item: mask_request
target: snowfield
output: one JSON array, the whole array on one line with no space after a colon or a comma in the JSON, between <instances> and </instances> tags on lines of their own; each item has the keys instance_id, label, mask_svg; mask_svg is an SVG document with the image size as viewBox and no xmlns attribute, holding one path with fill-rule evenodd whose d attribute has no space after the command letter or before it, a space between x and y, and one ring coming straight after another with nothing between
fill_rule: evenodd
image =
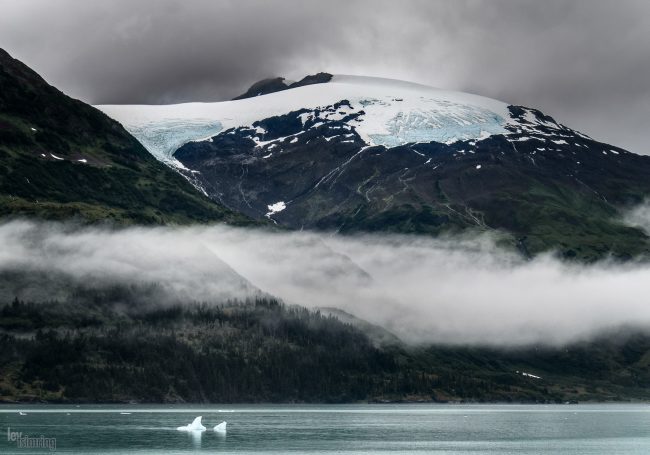
<instances>
[{"instance_id":1,"label":"snowfield","mask_svg":"<svg viewBox=\"0 0 650 455\"><path fill-rule=\"evenodd\" d=\"M183 166L171 156L180 146L190 141L206 140L222 131L233 127L250 126L256 121L302 109L315 109L333 105L347 99L351 104L338 111L304 114L303 123L311 116L320 115L323 120L339 120L352 113L364 111L358 120L349 120L349 128L355 130L368 145L382 145L390 147L411 143L432 141L450 143L460 140L482 140L494 134L507 134L506 125L513 123L506 103L473 94L443 90L408 82L369 77L337 75L328 83L311 85L242 100L207 103L189 103L170 105L100 105L96 107L118 121L146 147L158 159L177 166Z\"/></svg>"}]
</instances>

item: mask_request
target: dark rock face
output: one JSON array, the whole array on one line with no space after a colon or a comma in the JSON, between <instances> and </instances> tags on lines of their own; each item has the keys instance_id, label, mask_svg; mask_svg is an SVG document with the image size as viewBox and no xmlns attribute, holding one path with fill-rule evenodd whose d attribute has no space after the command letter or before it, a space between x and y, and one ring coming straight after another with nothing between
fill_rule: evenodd
<instances>
[{"instance_id":1,"label":"dark rock face","mask_svg":"<svg viewBox=\"0 0 650 455\"><path fill-rule=\"evenodd\" d=\"M321 72L314 75L309 75L298 81L287 85L283 77L270 78L259 81L254 84L243 94L232 99L237 100L259 96L298 87L309 85L329 82L333 76L328 73Z\"/></svg>"},{"instance_id":2,"label":"dark rock face","mask_svg":"<svg viewBox=\"0 0 650 455\"><path fill-rule=\"evenodd\" d=\"M314 75L309 75L305 77L301 80L297 82L290 84L289 88L293 88L298 87L309 85L329 82L333 76L328 73L320 72Z\"/></svg>"},{"instance_id":3,"label":"dark rock face","mask_svg":"<svg viewBox=\"0 0 650 455\"><path fill-rule=\"evenodd\" d=\"M566 257L593 260L610 255L625 258L650 251L647 236L639 230L625 226L619 220L621 209L640 202L650 194L650 157L639 156L593 140L562 125L538 111L513 105L509 109L518 126L508 125L509 134L494 135L482 140L460 141L450 144L436 142L409 144L396 147L367 146L354 128L354 120L364 114L361 110L336 120L317 119L323 111L345 113L346 100L315 110L302 110L256 122L252 128L227 129L208 141L187 143L174 154L187 167L199 171L202 184L212 199L255 218L267 217L290 228L313 228L344 232L367 231L432 234L469 229L504 231L525 255L555 249ZM286 207L279 212L268 207L282 201Z\"/></svg>"},{"instance_id":4,"label":"dark rock face","mask_svg":"<svg viewBox=\"0 0 650 455\"><path fill-rule=\"evenodd\" d=\"M262 80L255 83L243 94L232 99L237 100L263 95L280 91L288 89L289 87L284 81L284 77L276 77Z\"/></svg>"}]
</instances>

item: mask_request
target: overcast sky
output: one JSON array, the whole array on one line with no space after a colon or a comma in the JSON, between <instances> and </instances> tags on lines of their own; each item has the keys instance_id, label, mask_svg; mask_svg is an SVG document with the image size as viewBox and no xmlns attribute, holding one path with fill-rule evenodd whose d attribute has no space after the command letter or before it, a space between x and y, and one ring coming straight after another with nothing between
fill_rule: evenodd
<instances>
[{"instance_id":1,"label":"overcast sky","mask_svg":"<svg viewBox=\"0 0 650 455\"><path fill-rule=\"evenodd\" d=\"M512 103L536 107L560 121L595 138L641 153L650 154L646 132L650 129L650 1L642 0L391 0L336 0L320 1L298 0L0 0L0 46L26 63L66 93L90 103L158 103L230 99L242 92L254 81L277 74L294 78L320 71L347 74L371 75L410 80L439 87L473 92Z\"/></svg>"}]
</instances>

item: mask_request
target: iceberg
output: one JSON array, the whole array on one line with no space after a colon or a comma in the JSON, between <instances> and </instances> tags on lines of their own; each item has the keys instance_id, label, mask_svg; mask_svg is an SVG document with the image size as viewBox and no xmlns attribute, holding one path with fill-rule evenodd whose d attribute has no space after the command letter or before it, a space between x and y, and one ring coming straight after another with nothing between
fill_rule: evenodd
<instances>
[{"instance_id":1,"label":"iceberg","mask_svg":"<svg viewBox=\"0 0 650 455\"><path fill-rule=\"evenodd\" d=\"M202 416L199 416L194 419L192 423L184 426L181 426L177 427L178 432L179 431L205 431L206 427L201 424Z\"/></svg>"},{"instance_id":2,"label":"iceberg","mask_svg":"<svg viewBox=\"0 0 650 455\"><path fill-rule=\"evenodd\" d=\"M225 433L226 431L227 422L224 421L214 427L214 431L216 432Z\"/></svg>"}]
</instances>

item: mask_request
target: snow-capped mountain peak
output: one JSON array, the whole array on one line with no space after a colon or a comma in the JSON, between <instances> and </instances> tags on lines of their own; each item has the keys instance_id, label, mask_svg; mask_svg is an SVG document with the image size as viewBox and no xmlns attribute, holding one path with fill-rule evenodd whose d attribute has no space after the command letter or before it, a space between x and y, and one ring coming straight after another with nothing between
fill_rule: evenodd
<instances>
[{"instance_id":1,"label":"snow-capped mountain peak","mask_svg":"<svg viewBox=\"0 0 650 455\"><path fill-rule=\"evenodd\" d=\"M301 110L306 112L302 120L339 121L348 117L347 125L361 136L367 145L383 145L389 147L403 144L433 141L451 143L458 140L483 139L493 134L505 134L507 125L513 122L507 104L486 97L465 93L438 89L419 84L382 78L342 75L334 75L329 82L303 86L245 99L210 103L189 103L170 105L102 105L97 107L123 124L153 154L162 161L180 165L172 156L173 152L187 142L206 139L230 128L251 126L257 121ZM312 125L318 126L320 121L313 121Z\"/></svg>"}]
</instances>

